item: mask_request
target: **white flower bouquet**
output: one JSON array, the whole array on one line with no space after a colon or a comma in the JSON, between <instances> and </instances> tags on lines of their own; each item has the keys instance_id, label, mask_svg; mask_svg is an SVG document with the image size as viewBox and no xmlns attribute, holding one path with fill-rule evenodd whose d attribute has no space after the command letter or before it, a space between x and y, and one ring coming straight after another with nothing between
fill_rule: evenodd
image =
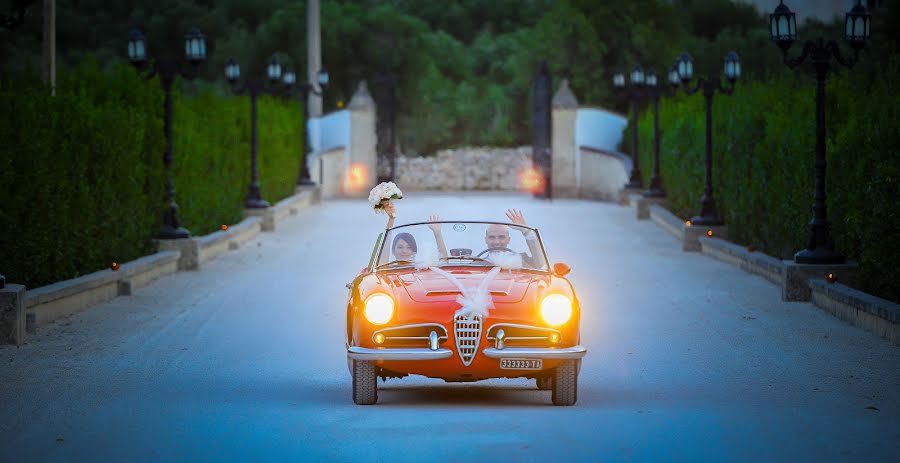
<instances>
[{"instance_id":1,"label":"white flower bouquet","mask_svg":"<svg viewBox=\"0 0 900 463\"><path fill-rule=\"evenodd\" d=\"M371 189L368 200L376 213L380 213L384 211L384 205L388 202L395 199L402 199L403 196L401 190L392 182L383 182Z\"/></svg>"}]
</instances>

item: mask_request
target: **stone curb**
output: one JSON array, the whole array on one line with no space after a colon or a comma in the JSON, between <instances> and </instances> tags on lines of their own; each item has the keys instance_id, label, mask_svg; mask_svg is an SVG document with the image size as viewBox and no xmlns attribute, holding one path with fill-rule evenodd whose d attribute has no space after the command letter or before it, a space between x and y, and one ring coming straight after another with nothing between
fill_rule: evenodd
<instances>
[{"instance_id":1,"label":"stone curb","mask_svg":"<svg viewBox=\"0 0 900 463\"><path fill-rule=\"evenodd\" d=\"M136 290L163 276L187 269L194 270L199 269L199 264L214 259L228 250L236 249L259 234L262 229L263 217L250 217L224 231L220 230L207 235L180 240L167 240L175 243L160 244L171 248L121 264L117 271L108 269L25 291L23 297L29 331L33 332L35 327L110 300L121 295L131 295ZM319 187L299 187L296 194L281 201L269 208L272 222L281 221L307 207L320 201ZM193 252L194 256L183 256L182 249Z\"/></svg>"},{"instance_id":2,"label":"stone curb","mask_svg":"<svg viewBox=\"0 0 900 463\"><path fill-rule=\"evenodd\" d=\"M254 238L261 230L261 224L262 220L258 217L251 217L245 219L236 225L230 226L224 231L220 230L197 238L199 249L199 255L198 259L200 265L214 259L229 250L237 249L246 242Z\"/></svg>"},{"instance_id":3,"label":"stone curb","mask_svg":"<svg viewBox=\"0 0 900 463\"><path fill-rule=\"evenodd\" d=\"M294 215L298 214L300 210L319 201L318 189L308 188L298 188L295 194L284 199L265 209L246 209L244 214L245 218L259 217L261 221L261 230L264 232L270 232L275 230L277 223L282 221L290 215Z\"/></svg>"},{"instance_id":4,"label":"stone curb","mask_svg":"<svg viewBox=\"0 0 900 463\"><path fill-rule=\"evenodd\" d=\"M29 320L29 326L39 326L61 317L112 299L120 295L129 295L135 290L162 276L176 272L180 253L171 251L162 251L151 255L145 256L121 265L118 271L107 269L49 285L26 291L25 297L26 317L33 317L33 321Z\"/></svg>"},{"instance_id":5,"label":"stone curb","mask_svg":"<svg viewBox=\"0 0 900 463\"><path fill-rule=\"evenodd\" d=\"M839 283L829 283L823 280L815 279L808 279L807 283L811 290L813 303L842 320L851 324L872 332L896 345L900 345L900 305L860 291Z\"/></svg>"},{"instance_id":6,"label":"stone curb","mask_svg":"<svg viewBox=\"0 0 900 463\"><path fill-rule=\"evenodd\" d=\"M681 241L683 241L685 232L686 223L659 204L652 204L649 206L650 218L664 229L672 234Z\"/></svg>"},{"instance_id":7,"label":"stone curb","mask_svg":"<svg viewBox=\"0 0 900 463\"><path fill-rule=\"evenodd\" d=\"M895 344L900 346L900 305L868 294L842 284L828 282L821 278L814 278L802 269L791 269L799 266L791 261L784 261L730 242L721 238L703 236L699 238L702 253L716 259L736 266L749 273L761 276L778 286L782 289L782 299L789 301L807 301L848 323L871 332ZM651 206L651 216L655 215L668 231L673 225L672 214L660 206ZM838 277L852 281L855 264L851 263L831 267L826 271L834 271ZM801 278L804 285L811 291L811 298L803 298L788 293L798 293L791 280L790 271L795 272L794 279Z\"/></svg>"},{"instance_id":8,"label":"stone curb","mask_svg":"<svg viewBox=\"0 0 900 463\"><path fill-rule=\"evenodd\" d=\"M783 282L786 267L782 261L760 252L748 251L745 247L732 243L720 238L710 237L699 238L702 253L739 267L749 273L760 275L775 284L781 286Z\"/></svg>"}]
</instances>

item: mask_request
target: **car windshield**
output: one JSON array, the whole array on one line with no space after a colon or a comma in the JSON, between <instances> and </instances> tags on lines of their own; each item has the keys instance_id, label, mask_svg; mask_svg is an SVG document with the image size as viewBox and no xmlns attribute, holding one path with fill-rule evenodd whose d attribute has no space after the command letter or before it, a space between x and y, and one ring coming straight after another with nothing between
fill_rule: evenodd
<instances>
[{"instance_id":1,"label":"car windshield","mask_svg":"<svg viewBox=\"0 0 900 463\"><path fill-rule=\"evenodd\" d=\"M388 230L377 252L376 267L409 266L418 263L426 263L431 266L457 265L498 266L505 268L547 270L547 261L540 237L535 229L511 224L488 222L456 222L445 221L398 226Z\"/></svg>"}]
</instances>

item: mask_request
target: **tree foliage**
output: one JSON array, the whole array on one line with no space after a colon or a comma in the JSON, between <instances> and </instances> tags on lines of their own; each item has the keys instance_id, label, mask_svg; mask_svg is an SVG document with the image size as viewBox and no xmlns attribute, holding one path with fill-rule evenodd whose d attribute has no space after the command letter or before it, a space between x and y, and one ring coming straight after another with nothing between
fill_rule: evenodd
<instances>
[{"instance_id":1,"label":"tree foliage","mask_svg":"<svg viewBox=\"0 0 900 463\"><path fill-rule=\"evenodd\" d=\"M750 7L726 0L640 0L613 3L588 0L460 0L451 2L408 0L320 0L322 60L333 81L325 96L326 109L349 101L361 80L366 80L379 108L379 132L383 135L387 92L379 88L379 74L388 73L395 75L399 147L404 151L426 154L440 148L470 144L517 145L529 142L531 82L542 60L548 61L556 85L565 77L581 103L625 110L609 88L612 74L638 62L663 73L681 49L691 49L698 60L698 69L719 69L724 53L733 48L741 55L749 74L778 62L777 51L768 42L765 20ZM76 63L91 54L107 65L124 60L128 32L136 26L144 31L151 54L180 53L183 36L192 27L198 27L208 39L208 59L201 71L202 84L181 87L188 94L207 88L220 95L226 92L222 71L229 56L237 59L244 75L260 74L270 55L277 54L286 68L296 69L301 82L306 80L306 3L298 0L133 0L125 3L99 0L57 0L57 41L62 65ZM5 71L35 67L39 63L41 23L39 8L33 7L20 31L4 34L0 64Z\"/></svg>"}]
</instances>

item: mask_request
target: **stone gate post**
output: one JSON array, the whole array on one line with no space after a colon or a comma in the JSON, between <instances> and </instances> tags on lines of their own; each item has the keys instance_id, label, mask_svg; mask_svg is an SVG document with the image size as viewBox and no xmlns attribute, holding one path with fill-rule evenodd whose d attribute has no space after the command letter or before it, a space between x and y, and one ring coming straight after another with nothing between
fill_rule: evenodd
<instances>
[{"instance_id":1,"label":"stone gate post","mask_svg":"<svg viewBox=\"0 0 900 463\"><path fill-rule=\"evenodd\" d=\"M576 166L576 118L578 107L578 102L569 87L567 79L563 79L559 88L552 100L552 180L551 184L553 198L578 197Z\"/></svg>"},{"instance_id":2,"label":"stone gate post","mask_svg":"<svg viewBox=\"0 0 900 463\"><path fill-rule=\"evenodd\" d=\"M351 196L367 195L377 179L376 164L376 141L377 143L375 104L367 88L366 81L361 81L348 106L350 113L349 156L349 165L343 194Z\"/></svg>"}]
</instances>

